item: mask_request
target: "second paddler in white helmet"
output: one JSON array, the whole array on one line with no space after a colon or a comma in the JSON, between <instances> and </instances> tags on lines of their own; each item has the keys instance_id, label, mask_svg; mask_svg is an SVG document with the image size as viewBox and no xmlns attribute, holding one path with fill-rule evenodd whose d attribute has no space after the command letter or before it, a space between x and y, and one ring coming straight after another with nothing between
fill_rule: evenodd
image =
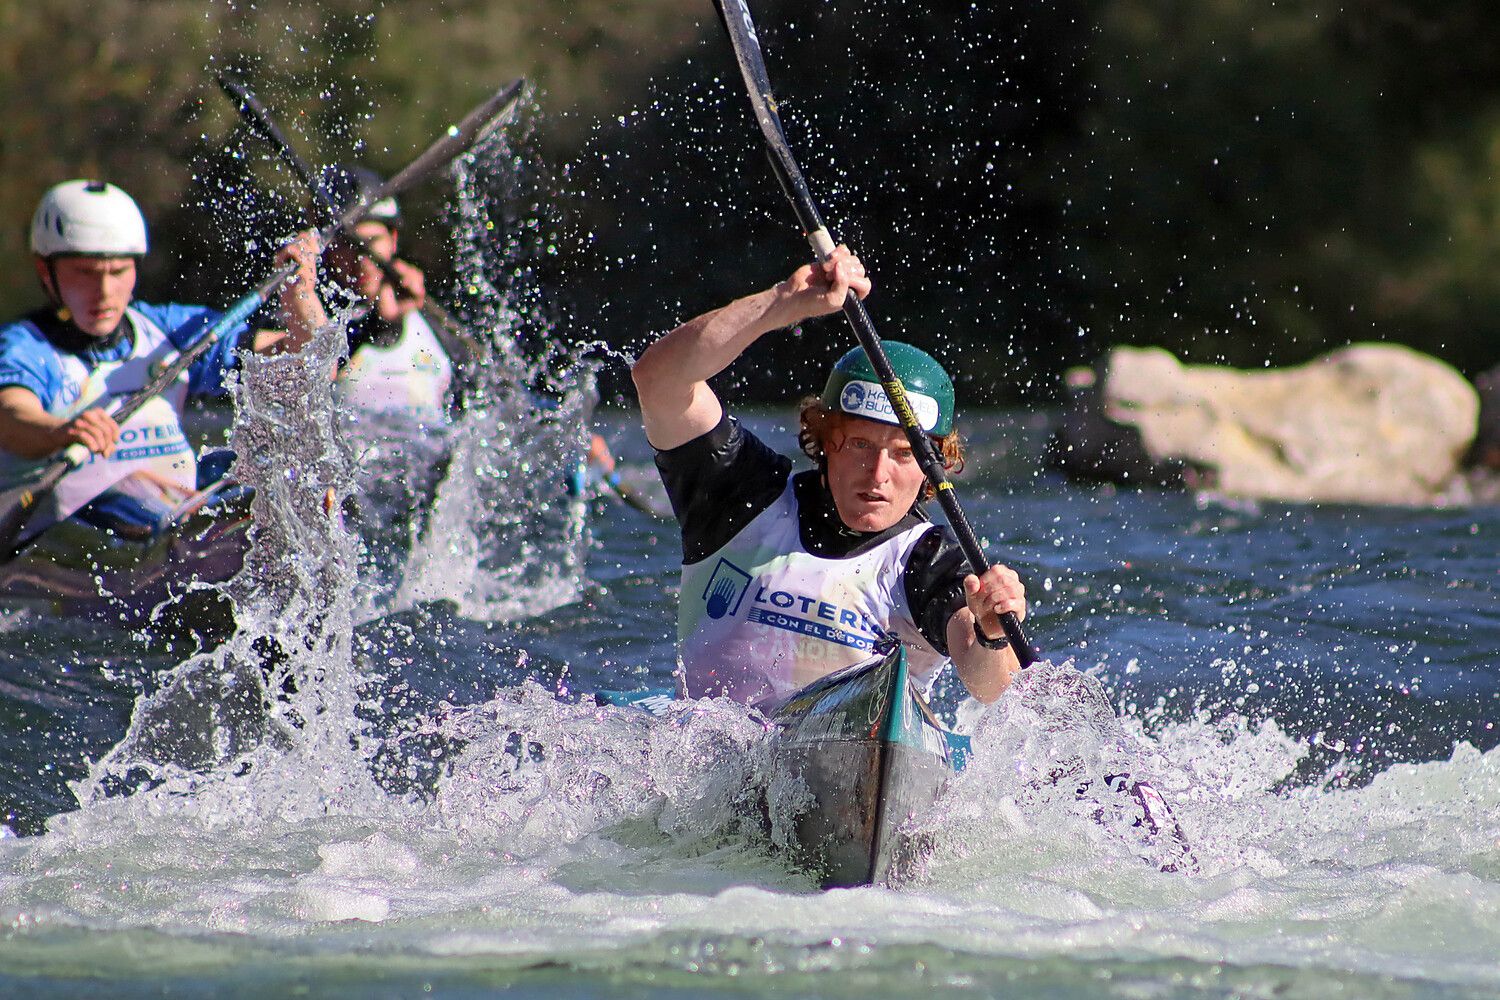
<instances>
[{"instance_id":1,"label":"second paddler in white helmet","mask_svg":"<svg viewBox=\"0 0 1500 1000\"><path fill-rule=\"evenodd\" d=\"M1020 666L1003 637L999 614L1026 615L1025 589L1015 571L999 563L975 577L949 529L929 522L920 504L928 483L862 348L846 353L831 370L820 395L803 403L798 444L817 467L794 475L791 462L730 415L708 383L760 338L840 309L849 291L866 297L872 285L861 262L842 246L827 262L798 268L783 282L687 321L651 345L633 367L644 425L682 531L683 563L678 626L679 678L688 697L726 696L751 705L776 700L827 674L867 658L879 637L893 635L905 643L912 673L928 680L950 659L969 692L983 703L995 700ZM935 358L912 345L887 341L885 346L920 424L950 469L962 464L952 381Z\"/></svg>"},{"instance_id":2,"label":"second paddler in white helmet","mask_svg":"<svg viewBox=\"0 0 1500 1000\"><path fill-rule=\"evenodd\" d=\"M345 295L350 317L346 326L349 343L347 363L341 368L338 385L341 402L355 420L400 421L417 430L447 425L454 386L455 360L421 312L426 300L425 277L420 268L399 257L402 212L394 196L372 201L368 215L346 236L332 242L324 261L331 279ZM339 164L322 171L323 196L339 210L372 197L385 183L379 175L359 165Z\"/></svg>"},{"instance_id":3,"label":"second paddler in white helmet","mask_svg":"<svg viewBox=\"0 0 1500 1000\"><path fill-rule=\"evenodd\" d=\"M117 186L100 180L76 179L53 186L40 198L31 222L30 243L36 275L47 304L0 327L0 489L22 484L66 446L82 443L95 457L60 482L48 516L33 518L22 541L69 515L129 537L148 537L165 513L200 488L196 457L181 428L182 407L189 396L220 394L240 349L268 353L300 350L327 319L315 293L318 248L315 233L301 233L277 252L277 267L295 261L298 271L279 291L283 331L232 330L194 362L179 382L141 408L121 427L105 410L113 398L131 395L149 380L155 366L196 342L221 315L207 306L136 301L137 264L149 251L147 223L135 201Z\"/></svg>"}]
</instances>

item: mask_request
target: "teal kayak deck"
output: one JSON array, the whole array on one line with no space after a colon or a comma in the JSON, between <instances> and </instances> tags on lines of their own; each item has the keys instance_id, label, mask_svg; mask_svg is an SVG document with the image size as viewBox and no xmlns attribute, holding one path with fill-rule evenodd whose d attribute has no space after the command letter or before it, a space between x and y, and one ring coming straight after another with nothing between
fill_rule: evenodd
<instances>
[{"instance_id":1,"label":"teal kayak deck","mask_svg":"<svg viewBox=\"0 0 1500 1000\"><path fill-rule=\"evenodd\" d=\"M824 888L879 884L898 876L911 853L903 829L939 797L956 771L955 742L967 758L967 741L943 728L911 680L903 650L897 645L871 658L822 678L791 696L770 714L776 727L773 760L778 771L802 783L813 803L793 821L801 863L816 875Z\"/></svg>"}]
</instances>

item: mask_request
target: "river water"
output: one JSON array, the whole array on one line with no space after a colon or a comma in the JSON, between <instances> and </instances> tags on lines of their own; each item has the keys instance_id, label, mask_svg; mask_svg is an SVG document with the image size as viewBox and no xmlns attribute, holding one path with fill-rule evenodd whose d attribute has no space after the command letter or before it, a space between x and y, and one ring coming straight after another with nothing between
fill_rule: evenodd
<instances>
[{"instance_id":1,"label":"river water","mask_svg":"<svg viewBox=\"0 0 1500 1000\"><path fill-rule=\"evenodd\" d=\"M581 503L535 494L521 466L483 459L503 437L540 462L523 409L493 414L450 486L464 498L414 544L420 587L360 556L358 532L267 475L268 517L304 527L270 532L280 605L243 593L242 631L280 636L272 682L240 701L248 645L190 659L154 640L29 612L9 612L0 631L0 796L10 819L0 852L0 995L628 996L991 997L1492 997L1500 994L1500 693L1500 509L1401 510L1295 506L1071 486L1036 470L1047 417L1003 412L970 414L971 463L960 494L993 555L1021 569L1035 606L1028 626L1047 659L984 714L944 687L935 703L975 731L975 761L919 825L933 850L902 886L819 892L740 806L764 782L762 723L730 704L696 703L661 722L580 701L582 692L669 684L679 543L673 526L604 497ZM1199 859L1197 872L1162 873L1124 836L1031 776L1061 758L1093 758L1124 752L1172 803ZM1099 681L1121 717L1107 738L1047 707L1047 683L1081 674ZM626 462L626 481L653 490L649 457L631 413L602 412L595 422ZM791 434L780 411L751 415L752 426L790 449ZM314 499L349 470L308 477ZM562 439L581 442L581 412Z\"/></svg>"}]
</instances>

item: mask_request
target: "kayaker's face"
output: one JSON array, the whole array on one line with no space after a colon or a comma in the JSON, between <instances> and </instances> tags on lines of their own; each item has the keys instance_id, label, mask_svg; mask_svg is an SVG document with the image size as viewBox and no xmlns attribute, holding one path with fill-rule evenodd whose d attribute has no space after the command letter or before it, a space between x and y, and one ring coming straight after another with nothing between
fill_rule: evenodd
<instances>
[{"instance_id":1,"label":"kayaker's face","mask_svg":"<svg viewBox=\"0 0 1500 1000\"><path fill-rule=\"evenodd\" d=\"M51 290L71 314L72 321L79 329L92 336L103 338L113 333L123 319L125 310L133 296L137 274L135 257L119 257L58 256L52 259L50 270L45 260L36 257L38 275L44 285Z\"/></svg>"},{"instance_id":2,"label":"kayaker's face","mask_svg":"<svg viewBox=\"0 0 1500 1000\"><path fill-rule=\"evenodd\" d=\"M903 430L898 427L860 418L852 418L830 433L826 446L828 484L841 520L848 528L862 532L879 532L896 524L916 502L925 478Z\"/></svg>"},{"instance_id":3,"label":"kayaker's face","mask_svg":"<svg viewBox=\"0 0 1500 1000\"><path fill-rule=\"evenodd\" d=\"M332 248L329 265L340 283L370 302L377 301L383 281L383 275L379 267L360 249L357 241L341 241ZM381 222L367 220L354 227L354 234L365 242L372 253L388 261L395 256L397 249L397 234Z\"/></svg>"}]
</instances>

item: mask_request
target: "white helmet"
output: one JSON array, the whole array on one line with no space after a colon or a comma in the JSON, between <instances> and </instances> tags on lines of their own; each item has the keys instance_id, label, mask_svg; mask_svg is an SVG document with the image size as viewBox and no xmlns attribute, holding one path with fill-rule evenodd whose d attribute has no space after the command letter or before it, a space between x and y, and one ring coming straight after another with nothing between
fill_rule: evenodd
<instances>
[{"instance_id":1,"label":"white helmet","mask_svg":"<svg viewBox=\"0 0 1500 1000\"><path fill-rule=\"evenodd\" d=\"M45 258L60 255L124 256L144 256L148 248L145 219L134 200L120 188L102 181L72 180L54 186L44 194L33 216L30 240L32 253Z\"/></svg>"}]
</instances>

